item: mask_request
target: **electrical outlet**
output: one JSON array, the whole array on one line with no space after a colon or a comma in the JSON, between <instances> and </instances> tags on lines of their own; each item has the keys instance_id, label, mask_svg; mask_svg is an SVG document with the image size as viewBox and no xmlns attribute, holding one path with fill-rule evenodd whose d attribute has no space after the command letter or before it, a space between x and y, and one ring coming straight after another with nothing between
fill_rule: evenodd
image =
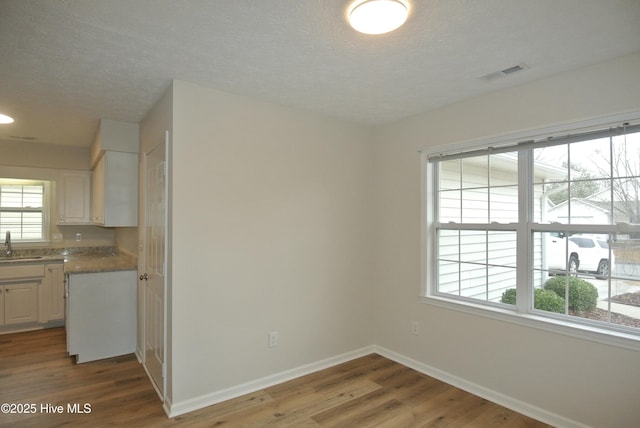
<instances>
[{"instance_id":1,"label":"electrical outlet","mask_svg":"<svg viewBox=\"0 0 640 428\"><path fill-rule=\"evenodd\" d=\"M82 234L80 233L76 233L76 241L78 242L82 241Z\"/></svg>"},{"instance_id":2,"label":"electrical outlet","mask_svg":"<svg viewBox=\"0 0 640 428\"><path fill-rule=\"evenodd\" d=\"M268 333L268 347L271 348L278 346L279 333L277 331L273 331Z\"/></svg>"},{"instance_id":3,"label":"electrical outlet","mask_svg":"<svg viewBox=\"0 0 640 428\"><path fill-rule=\"evenodd\" d=\"M417 335L419 335L420 331L420 325L418 321L412 321L411 326L411 330L412 334Z\"/></svg>"}]
</instances>

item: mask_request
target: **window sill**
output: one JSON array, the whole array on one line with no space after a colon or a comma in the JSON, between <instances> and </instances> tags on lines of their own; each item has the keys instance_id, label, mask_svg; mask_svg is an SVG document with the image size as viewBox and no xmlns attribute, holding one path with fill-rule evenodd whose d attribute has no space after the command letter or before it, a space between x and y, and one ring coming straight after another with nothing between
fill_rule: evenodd
<instances>
[{"instance_id":1,"label":"window sill","mask_svg":"<svg viewBox=\"0 0 640 428\"><path fill-rule=\"evenodd\" d=\"M501 308L475 304L471 302L461 301L440 296L424 296L420 298L423 303L447 309L500 321L510 323L576 338L636 351L640 351L640 335L586 325L550 318L528 313L520 313Z\"/></svg>"}]
</instances>

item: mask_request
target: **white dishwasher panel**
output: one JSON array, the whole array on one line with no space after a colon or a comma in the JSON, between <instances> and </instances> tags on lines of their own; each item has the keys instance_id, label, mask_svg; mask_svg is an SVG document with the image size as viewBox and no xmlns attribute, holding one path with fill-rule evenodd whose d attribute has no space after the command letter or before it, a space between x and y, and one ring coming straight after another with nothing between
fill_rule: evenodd
<instances>
[{"instance_id":1,"label":"white dishwasher panel","mask_svg":"<svg viewBox=\"0 0 640 428\"><path fill-rule=\"evenodd\" d=\"M136 344L137 324L137 286L137 271L116 271L109 272L70 274L68 279L67 312L67 349L70 355L76 355L76 362L80 363L127 354L134 353Z\"/></svg>"}]
</instances>

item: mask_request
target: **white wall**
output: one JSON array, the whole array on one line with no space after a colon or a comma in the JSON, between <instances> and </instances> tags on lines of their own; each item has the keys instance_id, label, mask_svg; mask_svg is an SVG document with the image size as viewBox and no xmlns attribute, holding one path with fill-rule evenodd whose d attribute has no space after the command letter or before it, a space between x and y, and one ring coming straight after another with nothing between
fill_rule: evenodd
<instances>
[{"instance_id":1,"label":"white wall","mask_svg":"<svg viewBox=\"0 0 640 428\"><path fill-rule=\"evenodd\" d=\"M0 140L0 146L2 153L2 165L44 168L79 170L90 170L90 153L88 147L79 147L19 141L5 140Z\"/></svg>"},{"instance_id":2,"label":"white wall","mask_svg":"<svg viewBox=\"0 0 640 428\"><path fill-rule=\"evenodd\" d=\"M178 405L240 384L354 350L372 344L371 255L370 158L368 130L358 126L225 93L176 80L174 84L174 125L171 186L172 232L172 385L171 400ZM276 348L267 349L267 333L278 330L280 342Z\"/></svg>"},{"instance_id":3,"label":"white wall","mask_svg":"<svg viewBox=\"0 0 640 428\"><path fill-rule=\"evenodd\" d=\"M637 401L640 390L640 360L637 352L435 307L420 303L420 160L419 149L529 130L632 111L640 111L640 53L521 86L492 93L377 129L374 147L375 241L376 254L373 265L375 282L376 343L428 367L432 367L480 386L568 419L596 427L628 427L637 425L640 412ZM420 336L411 335L409 326L412 319L421 323Z\"/></svg>"}]
</instances>

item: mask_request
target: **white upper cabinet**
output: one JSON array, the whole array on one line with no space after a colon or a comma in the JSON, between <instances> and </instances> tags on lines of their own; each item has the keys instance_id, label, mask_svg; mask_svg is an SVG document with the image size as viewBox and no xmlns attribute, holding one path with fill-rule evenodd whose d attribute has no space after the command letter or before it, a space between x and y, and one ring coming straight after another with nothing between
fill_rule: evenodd
<instances>
[{"instance_id":1,"label":"white upper cabinet","mask_svg":"<svg viewBox=\"0 0 640 428\"><path fill-rule=\"evenodd\" d=\"M91 176L90 172L77 171L79 172L62 172L56 186L58 217L57 223L61 225L75 225L90 224L90 194Z\"/></svg>"},{"instance_id":2,"label":"white upper cabinet","mask_svg":"<svg viewBox=\"0 0 640 428\"><path fill-rule=\"evenodd\" d=\"M91 220L92 224L108 227L127 227L138 226L138 125L130 123L102 119L95 141L91 148L92 165L91 204L92 215Z\"/></svg>"},{"instance_id":3,"label":"white upper cabinet","mask_svg":"<svg viewBox=\"0 0 640 428\"><path fill-rule=\"evenodd\" d=\"M137 226L138 220L138 155L133 153L115 152L106 151L93 170L92 181L92 222L97 225L109 227L120 227Z\"/></svg>"}]
</instances>

